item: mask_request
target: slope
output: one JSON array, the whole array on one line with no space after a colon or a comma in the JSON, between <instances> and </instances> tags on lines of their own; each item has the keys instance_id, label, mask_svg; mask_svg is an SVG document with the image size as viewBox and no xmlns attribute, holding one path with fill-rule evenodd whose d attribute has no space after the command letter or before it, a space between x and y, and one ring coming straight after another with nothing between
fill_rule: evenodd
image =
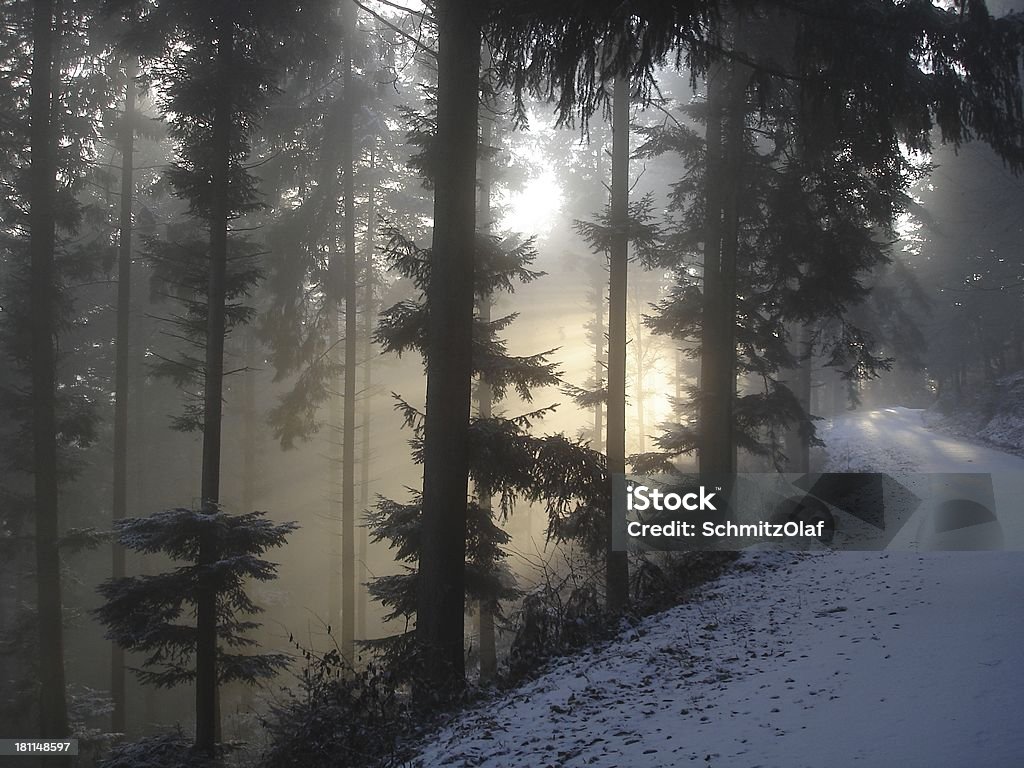
<instances>
[{"instance_id":1,"label":"slope","mask_svg":"<svg viewBox=\"0 0 1024 768\"><path fill-rule=\"evenodd\" d=\"M763 554L746 554L737 570L709 587L699 601L647 618L607 645L551 665L541 677L454 719L423 745L414 764L424 766L646 766L706 765L778 768L863 766L1012 768L1024 761L1024 589L1024 554L1015 552ZM887 409L840 418L824 431L832 471L1024 471L1023 459L924 430L918 411Z\"/></svg>"}]
</instances>

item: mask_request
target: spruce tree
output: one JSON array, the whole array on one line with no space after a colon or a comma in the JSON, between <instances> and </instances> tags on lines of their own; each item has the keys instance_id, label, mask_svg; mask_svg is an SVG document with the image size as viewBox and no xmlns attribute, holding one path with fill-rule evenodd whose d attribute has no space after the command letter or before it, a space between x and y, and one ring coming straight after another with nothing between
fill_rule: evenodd
<instances>
[{"instance_id":1,"label":"spruce tree","mask_svg":"<svg viewBox=\"0 0 1024 768\"><path fill-rule=\"evenodd\" d=\"M130 59L124 67L125 93L120 140L121 162L120 209L118 233L118 269L117 328L115 381L114 467L112 516L115 521L126 517L127 503L129 389L129 362L132 350L130 338L132 239L132 208L134 200L134 178L133 167L135 119L135 96L137 65ZM112 646L111 667L111 693L114 703L110 728L115 732L125 732L125 672L123 651L115 642ZM116 578L126 576L124 550L115 542L112 554L112 576Z\"/></svg>"},{"instance_id":2,"label":"spruce tree","mask_svg":"<svg viewBox=\"0 0 1024 768\"><path fill-rule=\"evenodd\" d=\"M630 203L628 199L628 132L629 128L628 87L623 79L616 92L619 102L613 106L616 135L613 142L612 196L608 205L595 221L576 221L576 230L594 251L601 254L609 264L608 357L606 390L586 390L570 387L566 390L577 404L588 405L606 402L608 421L605 441L609 475L624 474L627 461L625 419L626 408L627 312L627 276L630 244L641 262L649 266L658 262L662 250L661 234L652 214L653 201L649 196ZM605 587L608 609L613 612L622 612L628 601L628 553L613 551L611 506L604 510ZM611 486L605 492L610 500Z\"/></svg>"},{"instance_id":3,"label":"spruce tree","mask_svg":"<svg viewBox=\"0 0 1024 768\"><path fill-rule=\"evenodd\" d=\"M40 706L40 737L61 739L69 734L65 692L59 538L56 389L57 383L55 339L57 310L53 297L56 280L54 261L58 136L55 120L54 93L59 89L53 80L56 57L60 47L60 20L54 0L35 2L32 20L32 60L29 108L31 125L30 144L31 158L29 192L30 273L32 358L31 369L33 459L36 568L38 595Z\"/></svg>"},{"instance_id":4,"label":"spruce tree","mask_svg":"<svg viewBox=\"0 0 1024 768\"><path fill-rule=\"evenodd\" d=\"M494 616L501 618L501 603L517 594L501 564L506 556L502 547L509 540L496 518L510 515L517 498L544 504L549 517L548 535L555 540L579 539L595 554L603 548L607 471L601 455L560 435L533 436L533 426L551 407L514 417L480 414L470 422L470 472L476 495L468 504L465 569L467 600L486 603ZM383 498L368 519L373 541L386 541L408 572L372 581L369 591L389 609L388 620L418 621L416 592L420 585L422 498L417 494L406 504ZM523 357L512 357L498 335L514 320L515 314L488 320L478 314L474 322L474 374L488 387L496 404L511 390L529 402L533 387L557 385L559 380L555 366L548 361L549 352ZM377 335L386 352L425 351L427 330L434 317L428 299L423 296L433 272L429 254L395 232L388 250L395 269L413 282L420 292L419 301L404 301L383 311ZM530 281L540 276L528 267L534 255L529 243L503 242L495 236L480 234L477 240L477 301L489 300L496 290L510 291L518 281ZM412 632L406 633L369 645L382 651L396 673L406 674L420 668L422 649L417 647ZM414 459L421 461L423 454L423 414L399 399L398 404L413 432ZM479 499L494 499L494 504L481 504Z\"/></svg>"},{"instance_id":5,"label":"spruce tree","mask_svg":"<svg viewBox=\"0 0 1024 768\"><path fill-rule=\"evenodd\" d=\"M421 696L432 690L451 691L465 678L463 653L466 534L473 334L474 292L475 193L477 150L477 112L482 16L484 9L469 0L439 0L434 9L438 31L437 56L437 125L432 254L435 259L427 295L432 314L426 347L427 386L423 465L423 516L416 633L423 654L425 678Z\"/></svg>"},{"instance_id":6,"label":"spruce tree","mask_svg":"<svg viewBox=\"0 0 1024 768\"><path fill-rule=\"evenodd\" d=\"M612 102L613 129L611 193L609 211L611 234L608 251L609 279L608 385L606 449L609 475L625 474L625 450L627 283L628 278L629 140L630 87L627 76L619 72L615 79ZM613 551L612 516L610 507L607 512L606 577L606 600L609 611L618 612L624 609L628 601L628 562L626 551Z\"/></svg>"},{"instance_id":7,"label":"spruce tree","mask_svg":"<svg viewBox=\"0 0 1024 768\"><path fill-rule=\"evenodd\" d=\"M100 128L99 115L112 106L111 80L99 62L107 42L101 30L85 30L94 6L85 1L72 3L12 3L5 6L5 23L0 33L0 54L4 71L13 74L0 84L3 119L0 129L0 174L4 191L0 205L0 255L5 280L0 305L0 342L6 364L0 391L5 437L3 495L5 502L0 521L12 539L5 543L5 553L23 573L35 572L36 597L21 591L20 598L30 609L11 624L17 635L36 635L30 646L33 658L21 658L37 707L18 704L41 736L68 736L64 669L62 547L67 544L71 518L59 505L61 488L82 466L79 460L96 439L96 398L102 391L94 366L80 357L78 346L90 332L84 319L75 324L75 300L86 294L71 285L94 277L108 253L100 236L92 241L78 235L86 212L94 213L77 199L90 175Z\"/></svg>"},{"instance_id":8,"label":"spruce tree","mask_svg":"<svg viewBox=\"0 0 1024 768\"><path fill-rule=\"evenodd\" d=\"M356 399L357 353L359 339L357 309L357 288L358 274L356 244L355 186L354 177L355 169L353 127L355 104L352 98L353 82L353 52L356 20L355 7L347 0L343 0L342 21L344 35L342 73L347 104L342 117L341 132L341 161L343 173L343 217L345 258L344 267L345 277L343 298L345 306L344 327L344 409L342 438L341 579L342 596L340 650L350 660L354 660L355 612L356 591L355 502Z\"/></svg>"},{"instance_id":9,"label":"spruce tree","mask_svg":"<svg viewBox=\"0 0 1024 768\"><path fill-rule=\"evenodd\" d=\"M199 679L198 653L202 652L201 633L205 630L190 618L198 613L199 603L212 593L215 598L216 685L237 681L251 685L274 675L290 661L284 654L251 652L256 643L247 635L260 626L250 618L262 610L246 595L249 582L275 579L276 566L260 557L268 550L283 545L287 535L297 527L293 523L273 524L262 511L240 514L179 508L157 513L145 518L126 518L116 522L117 539L123 547L144 554L162 554L181 564L176 569L155 575L125 576L109 579L97 588L106 601L95 613L108 630L107 637L125 649L146 654L141 668L136 671L142 683L166 688ZM217 552L217 560L204 561L204 549ZM195 745L202 754L213 754L200 742Z\"/></svg>"},{"instance_id":10,"label":"spruce tree","mask_svg":"<svg viewBox=\"0 0 1024 768\"><path fill-rule=\"evenodd\" d=\"M206 283L205 300L190 299L191 316L185 323L205 325L194 368L202 383L201 407L192 414L202 427L203 445L200 491L202 513L214 519L219 513L225 336L230 322L229 254L231 221L257 208L254 180L243 165L268 92L274 88L282 63L302 38L287 39L300 30L302 6L263 2L240 5L222 0L213 4L194 2L137 3L132 0L110 0L108 8L133 19L126 39L150 62L149 77L161 83L165 110L172 115L170 134L177 144L178 156L167 175L176 192L190 203L190 212L206 231L205 262L193 263ZM200 577L193 585L196 610L195 657L196 697L196 746L212 756L219 731L217 707L218 663L218 586L211 573L221 559L216 536L201 529L196 556ZM243 281L234 297L244 294L249 286Z\"/></svg>"}]
</instances>

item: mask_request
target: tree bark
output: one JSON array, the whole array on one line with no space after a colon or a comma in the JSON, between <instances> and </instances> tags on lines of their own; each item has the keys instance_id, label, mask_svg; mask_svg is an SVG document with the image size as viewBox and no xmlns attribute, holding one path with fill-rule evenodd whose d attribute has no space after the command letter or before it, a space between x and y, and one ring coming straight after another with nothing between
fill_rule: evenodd
<instances>
[{"instance_id":1,"label":"tree bark","mask_svg":"<svg viewBox=\"0 0 1024 768\"><path fill-rule=\"evenodd\" d=\"M340 632L342 605L342 539L344 532L342 509L342 479L343 451L342 447L344 430L343 421L344 411L342 399L343 394L332 390L329 395L328 506L329 546L327 623L329 631L334 637L336 632ZM328 317L328 348L334 356L341 342L339 331L340 317L337 299L331 295L329 289L327 313ZM327 259L332 263L337 259L335 233L332 225Z\"/></svg>"},{"instance_id":2,"label":"tree bark","mask_svg":"<svg viewBox=\"0 0 1024 768\"><path fill-rule=\"evenodd\" d=\"M59 40L58 7L54 0L35 0L32 25L33 43L30 102L30 231L31 365L35 540L38 593L37 604L39 639L40 737L50 739L68 736L63 645L58 496L56 400L56 316L57 310L54 257L58 135L55 124L54 81ZM58 764L68 764L67 758L60 758Z\"/></svg>"},{"instance_id":3,"label":"tree bark","mask_svg":"<svg viewBox=\"0 0 1024 768\"><path fill-rule=\"evenodd\" d=\"M149 439L150 427L147 408L135 407L132 411L132 425L129 441L135 448L132 452L132 469L130 473L133 480L132 505L140 511L153 502L153 485L150 481L149 473L152 466L153 441ZM144 355L148 345L148 335L144 320L146 316L144 305L139 307L131 327L132 339L131 372L132 376L131 393L137 402L147 402L147 366ZM141 686L141 706L133 710L135 714L129 718L126 711L126 728L137 727L139 723L154 723L159 721L157 694L153 686ZM141 572L153 576L156 571L143 562ZM142 290L141 297L135 292L137 306L146 301L146 293ZM140 281L139 269L134 270L136 282L144 284L145 274ZM140 687L137 683L131 686L133 692L140 692Z\"/></svg>"},{"instance_id":4,"label":"tree bark","mask_svg":"<svg viewBox=\"0 0 1024 768\"><path fill-rule=\"evenodd\" d=\"M626 75L617 75L614 82L613 101L613 134L610 218L614 230L609 256L608 371L607 430L606 443L608 472L610 476L625 473L626 348L628 247L629 127L629 84ZM606 513L606 599L608 611L621 612L628 602L628 553L612 551L612 515L610 507Z\"/></svg>"},{"instance_id":5,"label":"tree bark","mask_svg":"<svg viewBox=\"0 0 1024 768\"><path fill-rule=\"evenodd\" d=\"M363 351L362 433L361 438L362 446L360 464L360 492L359 509L364 513L369 507L370 491L371 435L371 422L373 398L373 332L375 312L375 284L374 249L376 226L376 182L373 176L376 170L375 148L371 146L370 161L371 179L367 199L366 228L364 266L364 294L363 305L364 325L362 337ZM358 535L358 575L356 617L356 636L363 640L367 638L367 596L366 585L368 578L367 558L368 554L368 536L366 526L360 524Z\"/></svg>"},{"instance_id":6,"label":"tree bark","mask_svg":"<svg viewBox=\"0 0 1024 768\"><path fill-rule=\"evenodd\" d=\"M723 448L731 441L732 423L730 403L735 385L725 371L726 361L734 355L726 354L727 341L722 327L723 281L721 273L722 223L722 195L724 171L722 157L722 116L726 74L725 65L717 64L710 69L707 80L706 164L705 171L705 223L703 257L700 384L698 454L701 471L709 474L729 471L731 462Z\"/></svg>"},{"instance_id":7,"label":"tree bark","mask_svg":"<svg viewBox=\"0 0 1024 768\"><path fill-rule=\"evenodd\" d=\"M603 269L597 281L596 293L595 342L595 357L594 378L597 389L601 389L605 383L605 357L604 342L605 338L604 291ZM595 450L602 451L604 447L604 411L606 404L597 401L594 405L594 420Z\"/></svg>"},{"instance_id":8,"label":"tree bark","mask_svg":"<svg viewBox=\"0 0 1024 768\"><path fill-rule=\"evenodd\" d=\"M490 234L492 227L491 197L493 180L493 165L490 153L494 138L494 106L491 100L483 98L479 105L480 145L486 154L479 158L478 227L484 234ZM497 669L494 617L490 600L479 600L478 633L480 662L479 675L482 684L495 678ZM480 419L489 419L492 414L492 393L489 384L481 379L478 383L478 415ZM479 302L479 316L484 323L491 322L491 296L485 296ZM477 500L481 508L490 514L492 510L492 500L491 495L477 492Z\"/></svg>"},{"instance_id":9,"label":"tree bark","mask_svg":"<svg viewBox=\"0 0 1024 768\"><path fill-rule=\"evenodd\" d=\"M638 321L635 328L635 335L632 341L636 378L635 394L637 419L636 429L637 441L637 450L641 453L645 452L646 436L645 401L646 392L645 387L645 353L642 323Z\"/></svg>"},{"instance_id":10,"label":"tree bark","mask_svg":"<svg viewBox=\"0 0 1024 768\"><path fill-rule=\"evenodd\" d=\"M339 308L344 290L340 287L344 279L344 254L338 255L337 208L339 195L338 172L341 162L341 143L335 137L342 129L346 107L342 97L335 96L326 113L324 130L321 140L321 178L325 223L328 272L325 299L328 322L327 339L329 352L334 357L341 342L339 330L340 319ZM327 602L327 624L331 633L340 632L342 605L342 539L344 532L342 508L344 413L342 398L344 394L344 379L342 379L342 392L330 391L329 400L328 498L329 552ZM338 362L344 365L344 354Z\"/></svg>"},{"instance_id":11,"label":"tree bark","mask_svg":"<svg viewBox=\"0 0 1024 768\"><path fill-rule=\"evenodd\" d=\"M256 400L256 373L258 342L252 332L246 332L243 339L242 401L241 414L242 421L241 470L240 506L243 513L254 511L256 507L256 489L258 481L256 454L259 436L256 426L257 415Z\"/></svg>"},{"instance_id":12,"label":"tree bark","mask_svg":"<svg viewBox=\"0 0 1024 768\"><path fill-rule=\"evenodd\" d=\"M328 319L327 346L330 355L335 356L341 340L339 329L340 317L339 310L344 291L342 287L345 270L344 254L339 255L337 226L339 193L338 172L342 162L342 142L337 139L341 132L347 107L342 96L334 95L327 109L320 146L320 170L319 189L323 189L322 200L326 247L327 275L325 293L325 311ZM342 398L344 394L344 378L340 394L332 389L328 397L329 427L328 446L328 527L327 625L331 633L340 632L342 607L342 550L343 522L342 505L344 418ZM337 362L344 365L344 354Z\"/></svg>"},{"instance_id":13,"label":"tree bark","mask_svg":"<svg viewBox=\"0 0 1024 768\"><path fill-rule=\"evenodd\" d=\"M604 264L599 264L594 282L595 322L594 340L595 356L594 379L598 390L605 387L607 382L607 364L605 346L606 333L605 298L606 281ZM596 402L594 406L594 449L601 452L605 451L605 428L604 419L607 402ZM595 156L595 178L602 179L602 158L607 150L605 142L600 141Z\"/></svg>"},{"instance_id":14,"label":"tree bark","mask_svg":"<svg viewBox=\"0 0 1024 768\"><path fill-rule=\"evenodd\" d=\"M437 171L435 178L432 272L427 294L430 315L427 344L427 374L422 527L416 633L421 653L423 678L417 691L420 702L451 693L463 684L465 671L463 656L466 510L468 485L468 429L471 401L476 158L480 33L476 4L465 0L438 0L435 13L438 22Z\"/></svg>"},{"instance_id":15,"label":"tree bark","mask_svg":"<svg viewBox=\"0 0 1024 768\"><path fill-rule=\"evenodd\" d=\"M233 21L225 8L217 18L217 50L220 90L215 106L213 127L212 196L209 224L209 275L208 279L201 494L203 510L209 515L219 510L225 337L226 329L226 279L229 221L230 217L229 184L233 114L232 69L234 34ZM201 585L197 606L196 691L196 748L209 755L213 756L219 729L217 651L217 595L212 583ZM214 541L208 535L200 542L199 566L209 566L219 558Z\"/></svg>"},{"instance_id":16,"label":"tree bark","mask_svg":"<svg viewBox=\"0 0 1024 768\"><path fill-rule=\"evenodd\" d=\"M343 43L343 81L345 104L341 126L341 160L343 171L343 215L345 258L344 300L345 306L344 409L342 445L342 604L340 651L350 664L354 662L355 606L355 473L355 411L358 342L357 295L357 264L355 231L353 117L355 105L352 82L352 50L355 38L356 13L354 5L346 0L342 3Z\"/></svg>"},{"instance_id":17,"label":"tree bark","mask_svg":"<svg viewBox=\"0 0 1024 768\"><path fill-rule=\"evenodd\" d=\"M811 415L812 405L813 345L811 329L805 325L802 330L800 346L801 357L798 380L798 389L797 393L801 406L809 419ZM797 471L805 473L810 471L810 443L805 436L800 442Z\"/></svg>"},{"instance_id":18,"label":"tree bark","mask_svg":"<svg viewBox=\"0 0 1024 768\"><path fill-rule=\"evenodd\" d=\"M684 372L683 363L683 354L681 350L678 346L673 346L674 373L673 380L674 392L674 396L676 403L673 404L673 411L677 406L678 401L682 398L682 389Z\"/></svg>"},{"instance_id":19,"label":"tree bark","mask_svg":"<svg viewBox=\"0 0 1024 768\"><path fill-rule=\"evenodd\" d=\"M244 332L243 345L242 400L241 414L242 422L242 434L241 457L242 458L240 500L242 514L255 511L258 479L257 464L257 444L260 436L256 427L257 418L256 397L256 377L258 342L253 332L248 329ZM253 686L243 683L240 687L240 707L243 712L253 712Z\"/></svg>"},{"instance_id":20,"label":"tree bark","mask_svg":"<svg viewBox=\"0 0 1024 768\"><path fill-rule=\"evenodd\" d=\"M700 389L701 393L698 447L701 473L714 481L724 481L736 471L734 408L736 387L735 317L736 313L738 226L738 191L744 131L746 72L744 65L734 63L714 66L708 78L708 98L706 192L707 219L705 231Z\"/></svg>"},{"instance_id":21,"label":"tree bark","mask_svg":"<svg viewBox=\"0 0 1024 768\"><path fill-rule=\"evenodd\" d=\"M133 181L134 126L136 62L130 60L125 67L126 78L124 112L121 128L121 151L122 159L118 259L117 322L115 370L114 463L112 518L115 523L127 516L127 472L128 450L129 384L129 367L132 350L130 321L131 307L132 215L134 194ZM111 730L116 733L125 733L126 681L123 649L116 643L111 644L111 692L113 703ZM116 540L112 546L112 578L119 578L126 575L124 548Z\"/></svg>"}]
</instances>

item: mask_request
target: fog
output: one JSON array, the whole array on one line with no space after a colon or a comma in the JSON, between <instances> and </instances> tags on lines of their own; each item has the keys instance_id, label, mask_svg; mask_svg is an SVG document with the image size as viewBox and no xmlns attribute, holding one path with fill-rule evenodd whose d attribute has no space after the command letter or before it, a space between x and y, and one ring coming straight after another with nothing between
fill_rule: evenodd
<instances>
[{"instance_id":1,"label":"fog","mask_svg":"<svg viewBox=\"0 0 1024 768\"><path fill-rule=\"evenodd\" d=\"M0 99L24 125L3 126L0 174L5 198L0 249L0 438L5 452L0 474L0 738L75 733L98 756L112 743L203 721L191 670L164 688L128 672L125 692L117 692L119 630L128 670L198 666L198 645L151 659L147 625L125 608L111 619L99 609L117 601L97 589L218 562L200 533L193 549L146 545L125 523L177 508L237 520L254 511L297 527L251 553L277 565L270 579L240 569L236 583L258 610L244 652L286 653L291 661L248 685L235 680L219 686L219 739L266 744L260 721L303 686L315 661L337 650L341 678L388 666L387 639L414 635L425 592L386 577L427 578L416 562L426 519L424 466L459 465L470 496L437 516L481 515L509 536L462 529L464 680L485 683L522 660L529 597L615 612L604 542L610 476L623 471L814 472L828 463L827 429L842 415L894 406L931 410L973 435L976 414L1012 412L1024 348L1019 66L952 61L953 81L970 65L1005 84L1018 103L991 102L997 116L951 105L928 56L897 40L869 67L871 31L827 29L836 52L788 46L822 19L769 6L696 27L716 43L687 67L685 34L646 70L615 71L614 50L568 109L558 107L555 71L535 83L517 65L497 20L477 79L479 148L455 146L443 132L447 94L438 80L436 6L336 3L322 19L302 3L227 21L230 32L146 3L159 45L130 13L107 30L111 10L75 2L64 29L51 18L59 50L45 104L27 74L0 78ZM462 154L476 165L474 287L429 282L467 248L446 248L462 219L433 231ZM427 427L427 354L435 361L473 357L469 418ZM42 43L27 3L9 3L12 21L0 31L4 70L33 72ZM199 637L201 591L173 609L147 601L140 607ZM475 335L434 330L450 294L452 306L474 303ZM48 272L40 273L40 225L30 214L50 210ZM25 181L48 147L60 147L40 188ZM614 79L626 82L628 119L614 127ZM53 116L44 136L28 132L30 102ZM46 733L47 707L64 711L63 733ZM405 702L418 683L398 674L391 690ZM925 86L880 69L902 61ZM927 51L936 40L915 28L905 33ZM634 579L646 560L633 552L629 565ZM52 684L67 706L39 693ZM1015 450L1012 424L1000 449ZM996 18L1014 4L989 2ZM35 555L53 550L49 572Z\"/></svg>"}]
</instances>

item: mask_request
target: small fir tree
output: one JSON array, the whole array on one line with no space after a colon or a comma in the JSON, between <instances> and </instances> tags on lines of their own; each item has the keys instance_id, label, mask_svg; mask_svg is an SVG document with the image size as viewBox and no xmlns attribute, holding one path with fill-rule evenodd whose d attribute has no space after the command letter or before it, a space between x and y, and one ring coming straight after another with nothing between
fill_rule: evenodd
<instances>
[{"instance_id":1,"label":"small fir tree","mask_svg":"<svg viewBox=\"0 0 1024 768\"><path fill-rule=\"evenodd\" d=\"M174 569L155 575L141 575L108 579L97 588L106 602L94 613L107 628L107 637L126 650L145 654L142 668L135 670L141 682L163 688L194 681L198 630L193 619L200 596L211 590L216 597L218 684L236 681L251 684L274 675L289 662L285 654L252 652L257 643L247 635L261 625L252 618L262 611L247 595L245 586L248 581L268 581L276 578L276 565L262 558L264 553L285 543L287 535L298 527L293 523L272 523L263 512L230 515L220 510L213 512L179 508L163 511L145 518L126 518L116 522L117 539L124 548L145 554L163 554L182 564ZM200 561L200 545L213 544L219 558L206 564Z\"/></svg>"}]
</instances>

